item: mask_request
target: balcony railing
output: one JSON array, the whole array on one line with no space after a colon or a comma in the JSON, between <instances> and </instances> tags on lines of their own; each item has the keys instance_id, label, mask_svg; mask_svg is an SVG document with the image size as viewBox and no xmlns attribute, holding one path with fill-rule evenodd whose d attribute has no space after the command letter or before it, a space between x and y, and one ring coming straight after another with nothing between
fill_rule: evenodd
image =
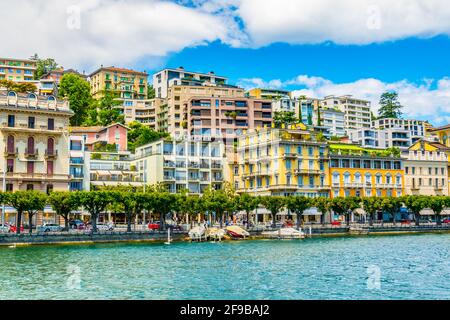
<instances>
[{"instance_id":1,"label":"balcony railing","mask_svg":"<svg viewBox=\"0 0 450 320\"><path fill-rule=\"evenodd\" d=\"M48 158L53 158L58 156L58 150L50 150L46 149L45 152L45 157Z\"/></svg>"},{"instance_id":2,"label":"balcony railing","mask_svg":"<svg viewBox=\"0 0 450 320\"><path fill-rule=\"evenodd\" d=\"M18 154L18 148L7 148L6 146L5 150L5 154L9 156L14 156Z\"/></svg>"},{"instance_id":3,"label":"balcony railing","mask_svg":"<svg viewBox=\"0 0 450 320\"><path fill-rule=\"evenodd\" d=\"M26 148L25 151L25 156L28 157L34 157L38 155L38 149L36 148L30 148L32 149Z\"/></svg>"}]
</instances>

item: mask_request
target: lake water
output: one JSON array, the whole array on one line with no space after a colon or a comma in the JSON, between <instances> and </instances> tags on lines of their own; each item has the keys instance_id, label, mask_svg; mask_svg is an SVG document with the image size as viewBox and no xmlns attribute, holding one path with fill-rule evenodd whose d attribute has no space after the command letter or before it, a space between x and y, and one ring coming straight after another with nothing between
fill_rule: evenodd
<instances>
[{"instance_id":1,"label":"lake water","mask_svg":"<svg viewBox=\"0 0 450 320\"><path fill-rule=\"evenodd\" d=\"M114 244L19 247L15 248L0 247L0 299L450 299L450 234L432 235L328 238L285 241L271 240L249 241L236 241L217 243L133 244Z\"/></svg>"}]
</instances>

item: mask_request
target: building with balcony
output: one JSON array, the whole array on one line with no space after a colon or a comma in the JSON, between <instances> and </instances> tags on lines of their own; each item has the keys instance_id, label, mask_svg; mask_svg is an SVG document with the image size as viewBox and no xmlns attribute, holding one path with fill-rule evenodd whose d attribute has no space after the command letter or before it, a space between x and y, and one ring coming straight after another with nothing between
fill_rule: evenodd
<instances>
[{"instance_id":1,"label":"building with balcony","mask_svg":"<svg viewBox=\"0 0 450 320\"><path fill-rule=\"evenodd\" d=\"M36 69L36 61L25 59L0 58L0 80L7 80L20 83L35 82L34 78Z\"/></svg>"},{"instance_id":2,"label":"building with balcony","mask_svg":"<svg viewBox=\"0 0 450 320\"><path fill-rule=\"evenodd\" d=\"M74 127L70 127L69 130L71 136L75 136L82 137L85 150L90 151L99 151L106 150L107 147L109 151L113 151L108 148L108 145L115 149L115 151L127 151L128 146L127 146L128 127L119 123L104 127L102 126Z\"/></svg>"},{"instance_id":3,"label":"building with balcony","mask_svg":"<svg viewBox=\"0 0 450 320\"><path fill-rule=\"evenodd\" d=\"M239 193L249 193L253 195L301 195L309 197L328 197L330 188L328 174L328 151L327 144L316 140L314 132L308 131L304 123L284 129L260 128L262 129L249 130L238 138L237 159L230 171L233 173L234 186Z\"/></svg>"},{"instance_id":4,"label":"building with balcony","mask_svg":"<svg viewBox=\"0 0 450 320\"><path fill-rule=\"evenodd\" d=\"M321 121L320 126L325 128L327 133L327 137L335 136L338 137L342 137L346 135L345 126L345 113L337 109L324 107L320 107L319 109Z\"/></svg>"},{"instance_id":5,"label":"building with balcony","mask_svg":"<svg viewBox=\"0 0 450 320\"><path fill-rule=\"evenodd\" d=\"M344 112L344 119L345 121L344 126L346 130L364 128L371 128L371 111L370 102L365 100L355 98L350 95L346 95L344 96L325 96L321 102L322 107L335 108L339 109L340 111Z\"/></svg>"},{"instance_id":6,"label":"building with balcony","mask_svg":"<svg viewBox=\"0 0 450 320\"><path fill-rule=\"evenodd\" d=\"M411 150L404 153L405 189L405 193L408 195L449 195L448 184L448 157L445 152L437 151L427 151L423 148L418 150Z\"/></svg>"},{"instance_id":7,"label":"building with balcony","mask_svg":"<svg viewBox=\"0 0 450 320\"><path fill-rule=\"evenodd\" d=\"M233 140L242 133L246 129L266 126L270 126L272 122L272 106L271 101L260 99L247 98L242 88L227 86L177 86L173 85L168 89L167 107L161 111L158 115L159 126L161 130L165 129L176 137L191 136L208 140L209 139L220 138Z\"/></svg>"},{"instance_id":8,"label":"building with balcony","mask_svg":"<svg viewBox=\"0 0 450 320\"><path fill-rule=\"evenodd\" d=\"M147 99L147 82L148 74L145 72L141 72L129 69L110 67L103 67L103 66L89 75L91 89L91 93L94 98L98 99L102 97L105 91L113 91L118 93L118 99L122 100L137 99Z\"/></svg>"},{"instance_id":9,"label":"building with balcony","mask_svg":"<svg viewBox=\"0 0 450 320\"><path fill-rule=\"evenodd\" d=\"M164 99L154 98L155 99L135 100L127 100L123 101L123 105L120 107L124 116L126 125L135 121L147 126L157 131L161 129L159 124L161 123L158 114L160 114L166 103Z\"/></svg>"},{"instance_id":10,"label":"building with balcony","mask_svg":"<svg viewBox=\"0 0 450 320\"><path fill-rule=\"evenodd\" d=\"M426 136L426 129L429 124L425 121L409 119L387 118L383 118L381 119L377 119L372 121L372 127L376 129L390 129L394 130L398 129L407 131L412 143L414 143L419 140Z\"/></svg>"},{"instance_id":11,"label":"building with balcony","mask_svg":"<svg viewBox=\"0 0 450 320\"><path fill-rule=\"evenodd\" d=\"M126 151L110 152L93 152L87 151L85 159L85 167L88 168L87 174L84 175L83 186L84 190L97 190L106 187L114 187L123 186L135 188L142 188L144 184L143 180L140 177L133 162L133 157L130 152Z\"/></svg>"},{"instance_id":12,"label":"building with balcony","mask_svg":"<svg viewBox=\"0 0 450 320\"><path fill-rule=\"evenodd\" d=\"M410 135L410 131L402 128L391 128L381 129L366 128L362 128L358 129L347 130L350 141L360 144L364 148L377 148L382 149L396 147L402 150L406 150L410 147L412 143Z\"/></svg>"},{"instance_id":13,"label":"building with balcony","mask_svg":"<svg viewBox=\"0 0 450 320\"><path fill-rule=\"evenodd\" d=\"M216 75L214 72L204 73L186 71L182 66L177 69L167 68L158 72L153 75L153 87L155 91L155 96L158 98L167 98L169 89L172 85L179 86L179 85L196 86L221 86L226 85L228 78Z\"/></svg>"},{"instance_id":14,"label":"building with balcony","mask_svg":"<svg viewBox=\"0 0 450 320\"><path fill-rule=\"evenodd\" d=\"M136 149L135 158L133 162L139 175L140 179L148 185L157 184L162 184L167 187L167 190L174 193L186 190L191 194L201 194L208 188L221 189L225 180L224 175L224 167L226 163L224 143L220 140L207 142L190 139L171 140L161 139L161 140L142 146Z\"/></svg>"},{"instance_id":15,"label":"building with balcony","mask_svg":"<svg viewBox=\"0 0 450 320\"><path fill-rule=\"evenodd\" d=\"M79 191L84 190L85 184L85 173L90 171L85 166L85 151L84 138L81 136L69 136L69 173L70 177L69 188L70 191Z\"/></svg>"},{"instance_id":16,"label":"building with balcony","mask_svg":"<svg viewBox=\"0 0 450 320\"><path fill-rule=\"evenodd\" d=\"M329 173L332 197L344 197L353 196L364 197L376 196L380 197L393 196L400 196L404 194L404 166L403 159L392 155L388 155L386 151L364 148L358 146L353 144L335 143L330 143L330 162Z\"/></svg>"},{"instance_id":17,"label":"building with balcony","mask_svg":"<svg viewBox=\"0 0 450 320\"><path fill-rule=\"evenodd\" d=\"M68 130L69 118L74 114L69 108L68 102L64 100L58 100L52 96L45 97L34 94L22 94L10 91L0 90L0 150L3 150L3 156L0 160L0 171L5 173L5 191L30 190L36 190L47 192L54 190L68 191L69 165L69 137Z\"/></svg>"},{"instance_id":18,"label":"building with balcony","mask_svg":"<svg viewBox=\"0 0 450 320\"><path fill-rule=\"evenodd\" d=\"M62 67L51 71L43 75L39 80L38 86L38 90L40 95L53 95L58 96L58 90L61 79L65 74L73 74L77 75L87 81L87 76L73 69L68 69L66 70Z\"/></svg>"},{"instance_id":19,"label":"building with balcony","mask_svg":"<svg viewBox=\"0 0 450 320\"><path fill-rule=\"evenodd\" d=\"M282 99L291 99L291 92L286 90L279 89L261 88L254 88L248 91L248 96L257 99L277 100Z\"/></svg>"}]
</instances>

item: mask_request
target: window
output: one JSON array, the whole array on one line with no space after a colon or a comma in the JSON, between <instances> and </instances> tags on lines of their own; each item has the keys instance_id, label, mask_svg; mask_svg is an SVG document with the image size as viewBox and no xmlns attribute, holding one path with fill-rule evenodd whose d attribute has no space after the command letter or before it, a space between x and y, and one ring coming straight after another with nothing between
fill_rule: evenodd
<instances>
[{"instance_id":1,"label":"window","mask_svg":"<svg viewBox=\"0 0 450 320\"><path fill-rule=\"evenodd\" d=\"M14 153L15 149L15 146L14 137L15 136L9 135L7 139L7 152L10 153Z\"/></svg>"},{"instance_id":2,"label":"window","mask_svg":"<svg viewBox=\"0 0 450 320\"><path fill-rule=\"evenodd\" d=\"M54 119L52 118L48 118L48 124L47 126L48 130L54 130Z\"/></svg>"},{"instance_id":3,"label":"window","mask_svg":"<svg viewBox=\"0 0 450 320\"><path fill-rule=\"evenodd\" d=\"M14 159L7 159L7 171L8 173L12 173L14 170Z\"/></svg>"},{"instance_id":4,"label":"window","mask_svg":"<svg viewBox=\"0 0 450 320\"><path fill-rule=\"evenodd\" d=\"M8 115L8 127L15 127L15 116L13 115Z\"/></svg>"},{"instance_id":5,"label":"window","mask_svg":"<svg viewBox=\"0 0 450 320\"><path fill-rule=\"evenodd\" d=\"M28 162L27 163L27 174L33 174L34 172L34 162L30 161Z\"/></svg>"},{"instance_id":6,"label":"window","mask_svg":"<svg viewBox=\"0 0 450 320\"><path fill-rule=\"evenodd\" d=\"M50 194L53 190L53 185L49 184L48 186L47 184L46 190L47 194Z\"/></svg>"},{"instance_id":7,"label":"window","mask_svg":"<svg viewBox=\"0 0 450 320\"><path fill-rule=\"evenodd\" d=\"M28 117L28 128L34 129L35 127L35 117L30 117L32 116Z\"/></svg>"},{"instance_id":8,"label":"window","mask_svg":"<svg viewBox=\"0 0 450 320\"><path fill-rule=\"evenodd\" d=\"M47 145L47 154L49 155L53 155L54 153L54 139L52 138L48 138Z\"/></svg>"},{"instance_id":9,"label":"window","mask_svg":"<svg viewBox=\"0 0 450 320\"><path fill-rule=\"evenodd\" d=\"M27 191L30 191L34 189L34 188L33 184L27 184Z\"/></svg>"},{"instance_id":10,"label":"window","mask_svg":"<svg viewBox=\"0 0 450 320\"><path fill-rule=\"evenodd\" d=\"M29 137L27 143L27 148L26 153L29 154L33 155L35 154L34 143L34 139L33 137Z\"/></svg>"},{"instance_id":11,"label":"window","mask_svg":"<svg viewBox=\"0 0 450 320\"><path fill-rule=\"evenodd\" d=\"M53 175L54 169L54 165L53 161L47 161L47 174L49 175Z\"/></svg>"},{"instance_id":12,"label":"window","mask_svg":"<svg viewBox=\"0 0 450 320\"><path fill-rule=\"evenodd\" d=\"M6 191L8 192L12 192L13 190L13 184L9 183L7 184L6 185Z\"/></svg>"}]
</instances>

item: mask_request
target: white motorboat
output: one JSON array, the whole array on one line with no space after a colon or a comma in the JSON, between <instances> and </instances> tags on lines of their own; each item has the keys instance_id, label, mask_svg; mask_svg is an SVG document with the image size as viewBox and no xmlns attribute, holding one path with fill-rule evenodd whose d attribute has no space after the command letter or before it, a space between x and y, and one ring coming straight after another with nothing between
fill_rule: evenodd
<instances>
[{"instance_id":1,"label":"white motorboat","mask_svg":"<svg viewBox=\"0 0 450 320\"><path fill-rule=\"evenodd\" d=\"M274 231L266 231L261 233L262 236L266 238L275 239L301 239L305 238L305 234L303 231L292 228L281 228L281 229Z\"/></svg>"},{"instance_id":2,"label":"white motorboat","mask_svg":"<svg viewBox=\"0 0 450 320\"><path fill-rule=\"evenodd\" d=\"M212 228L208 228L206 231L206 237L210 240L221 240L225 235L225 230L213 227Z\"/></svg>"},{"instance_id":3,"label":"white motorboat","mask_svg":"<svg viewBox=\"0 0 450 320\"><path fill-rule=\"evenodd\" d=\"M206 234L206 230L204 226L196 226L189 230L188 234L191 240L197 241L201 241L206 239L205 232Z\"/></svg>"}]
</instances>

